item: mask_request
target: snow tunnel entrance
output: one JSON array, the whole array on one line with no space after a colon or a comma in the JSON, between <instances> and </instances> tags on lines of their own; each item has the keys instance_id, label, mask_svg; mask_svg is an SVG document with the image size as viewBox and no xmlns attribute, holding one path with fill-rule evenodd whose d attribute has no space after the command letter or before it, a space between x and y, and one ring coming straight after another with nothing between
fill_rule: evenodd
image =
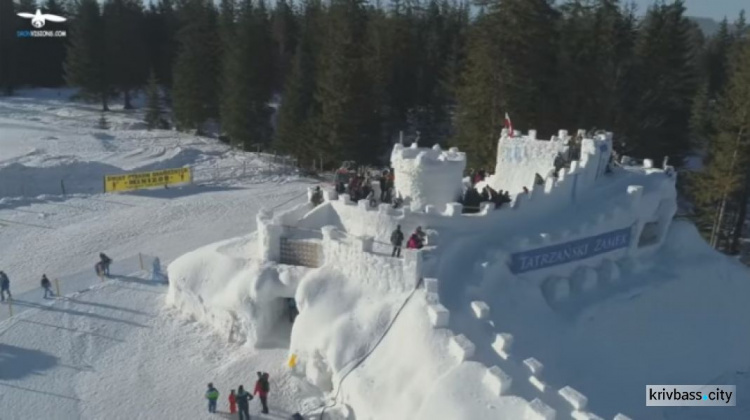
<instances>
[{"instance_id":1,"label":"snow tunnel entrance","mask_svg":"<svg viewBox=\"0 0 750 420\"><path fill-rule=\"evenodd\" d=\"M290 324L294 324L296 318L299 313L297 306L296 300L292 297L293 298L284 298L287 310L286 309L286 314L288 318Z\"/></svg>"}]
</instances>

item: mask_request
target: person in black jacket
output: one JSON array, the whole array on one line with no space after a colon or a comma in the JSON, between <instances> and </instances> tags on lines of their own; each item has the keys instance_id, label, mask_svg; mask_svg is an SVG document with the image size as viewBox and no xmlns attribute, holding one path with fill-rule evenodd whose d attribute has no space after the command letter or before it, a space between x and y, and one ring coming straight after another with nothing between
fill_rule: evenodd
<instances>
[{"instance_id":1,"label":"person in black jacket","mask_svg":"<svg viewBox=\"0 0 750 420\"><path fill-rule=\"evenodd\" d=\"M7 293L9 300L12 299L10 288L10 282L9 278L6 273L0 270L0 296L4 302L6 298L5 295Z\"/></svg>"},{"instance_id":2,"label":"person in black jacket","mask_svg":"<svg viewBox=\"0 0 750 420\"><path fill-rule=\"evenodd\" d=\"M238 388L238 391L235 395L236 402L238 407L239 420L250 420L249 409L249 401L253 399L252 395L244 390L244 388L241 384Z\"/></svg>"},{"instance_id":3,"label":"person in black jacket","mask_svg":"<svg viewBox=\"0 0 750 420\"><path fill-rule=\"evenodd\" d=\"M393 246L392 257L396 257L400 258L401 250L402 245L404 240L404 236L401 230L401 226L397 224L397 229L392 232L391 237L391 242Z\"/></svg>"},{"instance_id":4,"label":"person in black jacket","mask_svg":"<svg viewBox=\"0 0 750 420\"><path fill-rule=\"evenodd\" d=\"M112 262L112 259L105 254L103 253L99 254L101 264L102 262L103 273L104 275L109 276L110 272L109 271L109 267Z\"/></svg>"},{"instance_id":5,"label":"person in black jacket","mask_svg":"<svg viewBox=\"0 0 750 420\"><path fill-rule=\"evenodd\" d=\"M49 279L47 278L46 274L43 274L43 276L41 280L41 285L44 290L44 299L47 299L49 295L50 296L54 297L55 296L51 289L51 283Z\"/></svg>"}]
</instances>

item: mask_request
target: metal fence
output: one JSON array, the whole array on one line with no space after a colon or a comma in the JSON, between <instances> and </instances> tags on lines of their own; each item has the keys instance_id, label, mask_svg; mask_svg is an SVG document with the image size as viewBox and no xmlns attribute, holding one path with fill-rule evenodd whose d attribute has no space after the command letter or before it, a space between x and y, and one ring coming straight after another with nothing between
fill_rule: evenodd
<instances>
[{"instance_id":1,"label":"metal fence","mask_svg":"<svg viewBox=\"0 0 750 420\"><path fill-rule=\"evenodd\" d=\"M150 284L156 285L165 283L167 279L164 268L157 257L144 254L140 254L128 258L120 259L115 258L110 268L110 278L101 278L96 273L94 267L97 258L93 256L90 269L67 275L59 276L51 272L46 273L51 283L51 288L54 295L52 299L61 299L74 300L77 294L86 292L95 286L109 280L125 285L129 283ZM0 312L0 321L6 320L11 316L16 316L26 311L35 309L52 310L48 304L53 300L43 298L43 291L40 287L13 295L12 301L8 302ZM15 279L12 273L8 273L13 283ZM14 290L11 283L11 292ZM41 272L38 279L41 279Z\"/></svg>"},{"instance_id":2,"label":"metal fence","mask_svg":"<svg viewBox=\"0 0 750 420\"><path fill-rule=\"evenodd\" d=\"M285 264L316 268L321 266L323 259L322 244L306 240L295 240L282 237L280 243L280 263Z\"/></svg>"}]
</instances>

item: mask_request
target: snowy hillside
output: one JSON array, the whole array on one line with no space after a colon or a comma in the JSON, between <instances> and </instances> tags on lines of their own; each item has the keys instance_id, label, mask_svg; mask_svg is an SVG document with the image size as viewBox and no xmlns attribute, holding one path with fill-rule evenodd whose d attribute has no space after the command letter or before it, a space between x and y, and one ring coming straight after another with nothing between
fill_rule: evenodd
<instances>
[{"instance_id":1,"label":"snowy hillside","mask_svg":"<svg viewBox=\"0 0 750 420\"><path fill-rule=\"evenodd\" d=\"M261 206L289 205L303 201L309 181L297 179L293 171L271 158L233 151L215 141L166 131L147 131L142 128L140 113L115 110L107 115L110 129L97 129L99 114L94 106L66 101L67 91L38 90L0 99L0 268L10 276L14 317L8 320L9 305L0 306L0 419L29 420L44 412L49 419L140 419L203 418L205 384L212 380L222 393L219 410L227 412L226 397L230 388L253 385L256 369L271 372L275 389L271 403L276 413L289 413L320 403L319 392L284 371L289 336L280 335L278 346L259 350L233 344L165 307L166 285L152 282L149 273L140 269L139 252L148 270L155 256L166 266L172 259L202 245L256 229L254 215ZM131 170L178 167L189 164L196 174L196 185L112 195L102 193L102 175ZM101 250L114 258L113 280L101 283L92 268ZM63 299L44 300L38 282L43 273L58 281ZM259 413L259 405L253 401L251 413ZM65 183L66 195L62 194L60 180Z\"/></svg>"}]
</instances>

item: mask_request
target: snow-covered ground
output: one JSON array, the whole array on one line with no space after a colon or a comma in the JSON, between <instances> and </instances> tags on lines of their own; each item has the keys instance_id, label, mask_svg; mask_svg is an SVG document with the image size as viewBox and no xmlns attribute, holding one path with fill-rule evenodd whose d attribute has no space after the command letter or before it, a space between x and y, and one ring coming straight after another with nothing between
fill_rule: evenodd
<instances>
[{"instance_id":1,"label":"snow-covered ground","mask_svg":"<svg viewBox=\"0 0 750 420\"><path fill-rule=\"evenodd\" d=\"M254 230L256 213L260 208L304 202L306 189L314 181L297 178L292 171L264 156L234 151L216 141L168 131L144 131L140 113L116 110L106 115L111 129L99 130L97 106L67 102L68 91L37 90L22 92L16 97L0 99L0 269L8 273L15 299L13 319L7 321L9 305L0 306L0 408L1 419L150 419L207 418L203 393L210 380L221 390L220 411L227 411L225 396L240 384L253 388L256 370L270 371L275 391L271 397L272 419L302 409L304 404L319 405L317 390L290 376L285 366L289 331L280 330L277 346L259 350L231 343L168 309L164 304L166 286L152 283L141 269L137 254L143 254L147 269L153 256L158 256L165 267L174 258L200 246ZM180 188L160 189L112 195L101 194L102 175L126 171L180 167L189 164L200 182ZM38 282L43 273L59 280L61 293L69 297L51 301L42 300ZM113 272L119 276L102 285L92 267L102 251L114 258ZM254 400L251 413L260 411ZM67 194L62 196L61 179Z\"/></svg>"}]
</instances>

